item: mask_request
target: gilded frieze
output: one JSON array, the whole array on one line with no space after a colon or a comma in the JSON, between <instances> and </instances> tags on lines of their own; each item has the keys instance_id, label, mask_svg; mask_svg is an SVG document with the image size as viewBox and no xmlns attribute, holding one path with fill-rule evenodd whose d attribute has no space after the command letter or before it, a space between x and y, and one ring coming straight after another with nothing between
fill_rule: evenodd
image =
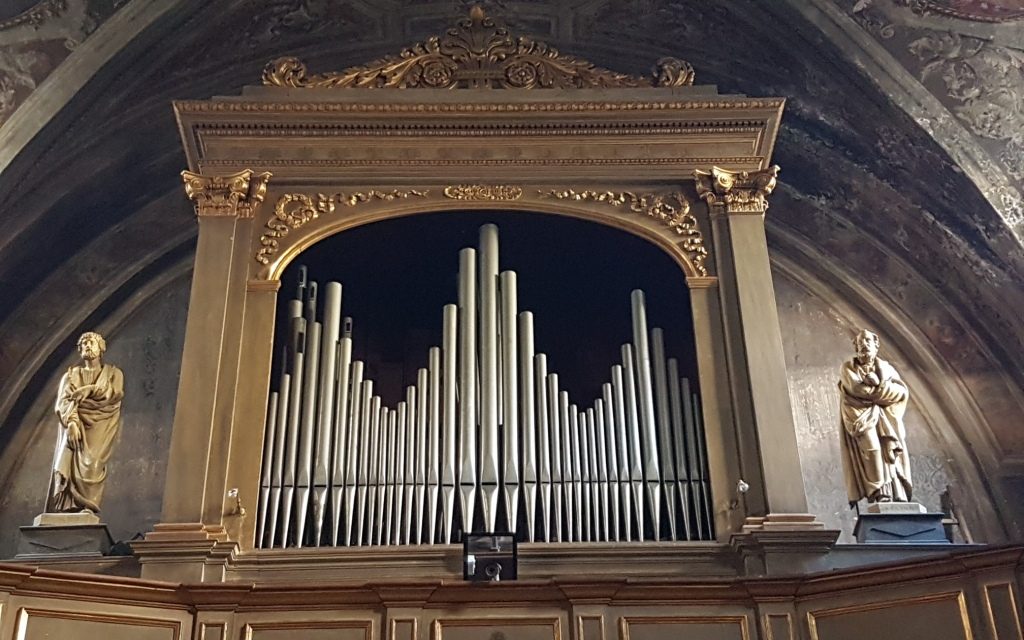
<instances>
[{"instance_id":1,"label":"gilded frieze","mask_svg":"<svg viewBox=\"0 0 1024 640\"><path fill-rule=\"evenodd\" d=\"M690 212L690 203L682 193L660 194L639 194L627 191L622 192L563 189L552 189L539 191L540 197L581 202L595 202L602 203L615 207L624 207L634 213L650 217L661 221L683 238L682 247L697 273L702 276L707 276L706 261L708 254L703 237L696 219Z\"/></svg>"},{"instance_id":2,"label":"gilded frieze","mask_svg":"<svg viewBox=\"0 0 1024 640\"><path fill-rule=\"evenodd\" d=\"M480 201L502 201L517 200L522 197L523 191L522 187L511 185L477 185L448 185L443 192L445 197L450 199Z\"/></svg>"}]
</instances>

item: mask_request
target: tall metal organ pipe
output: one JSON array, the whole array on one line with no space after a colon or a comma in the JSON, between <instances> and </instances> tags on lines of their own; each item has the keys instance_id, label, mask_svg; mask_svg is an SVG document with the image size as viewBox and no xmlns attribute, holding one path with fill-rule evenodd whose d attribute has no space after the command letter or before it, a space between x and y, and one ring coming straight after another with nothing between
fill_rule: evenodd
<instances>
[{"instance_id":1,"label":"tall metal organ pipe","mask_svg":"<svg viewBox=\"0 0 1024 640\"><path fill-rule=\"evenodd\" d=\"M714 539L714 530L700 400L689 379L679 376L679 359L667 357L663 329L648 329L645 296L639 289L631 293L632 335L595 400L578 403L563 386L547 355L536 352L533 312L519 310L517 273L499 270L498 228L489 224L480 228L479 247L459 251L457 304L444 305L440 346L430 347L414 381L393 409L378 395L362 361L353 359L354 339L351 319L342 316L342 283L328 282L318 297L318 286L301 267L295 297L286 302L286 337L274 390L268 398L255 542L261 548L453 543L459 541L459 532L473 531L476 516L485 530L508 529L527 542L573 542Z\"/></svg>"}]
</instances>

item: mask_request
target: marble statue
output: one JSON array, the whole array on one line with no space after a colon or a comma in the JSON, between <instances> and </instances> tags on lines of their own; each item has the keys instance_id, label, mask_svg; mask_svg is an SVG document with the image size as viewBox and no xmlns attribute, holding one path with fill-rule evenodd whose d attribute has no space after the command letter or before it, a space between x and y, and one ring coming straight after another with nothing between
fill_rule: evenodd
<instances>
[{"instance_id":1,"label":"marble statue","mask_svg":"<svg viewBox=\"0 0 1024 640\"><path fill-rule=\"evenodd\" d=\"M118 367L101 362L107 346L102 336L94 332L88 332L81 335L77 343L83 364L70 367L61 379L55 409L59 419L58 436L53 466L53 472L45 511L49 513L81 512L94 514L98 512L107 473L107 465L121 427L121 404L124 393L123 373Z\"/></svg>"},{"instance_id":2,"label":"marble statue","mask_svg":"<svg viewBox=\"0 0 1024 640\"><path fill-rule=\"evenodd\" d=\"M841 401L841 451L848 497L851 507L864 498L872 503L883 502L907 502L911 500L912 486L903 419L909 395L908 388L892 365L878 357L879 340L877 334L862 329L853 340L857 355L842 365L839 386Z\"/></svg>"}]
</instances>

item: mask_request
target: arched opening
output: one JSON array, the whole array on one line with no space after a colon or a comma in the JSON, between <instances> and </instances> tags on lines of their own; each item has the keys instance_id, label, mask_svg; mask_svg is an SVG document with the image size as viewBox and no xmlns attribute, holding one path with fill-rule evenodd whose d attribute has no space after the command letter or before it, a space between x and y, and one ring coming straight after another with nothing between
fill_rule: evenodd
<instances>
[{"instance_id":1,"label":"arched opening","mask_svg":"<svg viewBox=\"0 0 1024 640\"><path fill-rule=\"evenodd\" d=\"M687 282L677 258L635 234L571 217L492 209L438 212L372 222L324 238L292 259L282 274L278 300L271 393L261 499L261 509L256 546L273 547L332 544L451 542L462 529L516 531L524 541L706 540L713 537L708 478L699 407L696 348ZM540 426L541 400L532 400L535 383L524 383L520 341L512 339L519 363L497 384L500 494L497 520L487 518L486 470L472 464L484 489L450 514L443 510L446 455L442 424L447 407L441 390L435 398L419 387L434 376L429 354L432 346L444 353L444 306L460 303L460 249L477 246L482 224L496 224L500 241L497 270L517 272L515 316L532 311L532 353L544 354L544 371L554 373L561 407L562 439ZM332 376L335 431L323 420L301 426L325 412L322 405L292 412L297 392L292 385L301 367L308 387L310 353L325 354L317 363L322 388L328 336L325 291L329 280L341 283L341 316L352 319L351 343L330 357L335 367L358 362L360 369ZM396 505L385 506L384 487L403 484L402 451L389 458L395 447L428 458L424 475L404 481L422 502L434 477L434 505L416 502L423 521L387 524L403 517ZM375 402L360 431L363 440L353 453L354 432L340 415L342 384L356 407L355 378L374 381L364 400ZM401 437L402 416L417 401L431 400L433 416L420 434L407 425L409 438L428 438L418 451ZM458 451L450 491L460 488L466 472L464 456L486 459L485 419L481 416L476 453L463 451L464 431L456 425ZM346 498L344 472L332 467L316 481L317 469L355 463L360 493ZM498 366L505 365L504 294L498 293ZM643 339L636 337L632 291L644 291ZM619 417L603 404L624 384L632 385ZM515 438L508 439L505 393L516 394ZM563 474L544 472L539 459L548 454L552 470L563 450ZM479 387L486 387L486 354L476 364ZM543 494L558 484L566 500L557 504ZM624 383L613 381L626 362L634 364ZM391 488L386 500L402 500L401 489ZM383 452L376 458L361 451L366 445ZM476 329L482 345L487 334L480 321ZM476 295L484 308L481 274ZM380 493L376 513L372 501L375 488ZM506 492L516 482L524 492ZM452 396L463 394L462 378ZM373 526L393 529L373 533Z\"/></svg>"}]
</instances>

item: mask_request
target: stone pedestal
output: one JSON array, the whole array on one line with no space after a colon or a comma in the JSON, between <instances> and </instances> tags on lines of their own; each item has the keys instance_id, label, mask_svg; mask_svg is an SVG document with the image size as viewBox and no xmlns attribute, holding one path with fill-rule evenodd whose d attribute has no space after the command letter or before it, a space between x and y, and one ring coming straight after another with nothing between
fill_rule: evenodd
<instances>
[{"instance_id":1,"label":"stone pedestal","mask_svg":"<svg viewBox=\"0 0 1024 640\"><path fill-rule=\"evenodd\" d=\"M854 534L859 543L880 543L891 544L895 543L916 544L928 543L949 544L943 524L944 513L929 513L924 506L918 503L889 502L891 503L874 503L868 506L865 512L860 514L855 525Z\"/></svg>"},{"instance_id":2,"label":"stone pedestal","mask_svg":"<svg viewBox=\"0 0 1024 640\"><path fill-rule=\"evenodd\" d=\"M113 542L106 525L94 514L89 512L80 513L42 513L35 518L32 526L21 526L17 559L48 558L60 557L73 558L87 558L100 557L108 554Z\"/></svg>"}]
</instances>

